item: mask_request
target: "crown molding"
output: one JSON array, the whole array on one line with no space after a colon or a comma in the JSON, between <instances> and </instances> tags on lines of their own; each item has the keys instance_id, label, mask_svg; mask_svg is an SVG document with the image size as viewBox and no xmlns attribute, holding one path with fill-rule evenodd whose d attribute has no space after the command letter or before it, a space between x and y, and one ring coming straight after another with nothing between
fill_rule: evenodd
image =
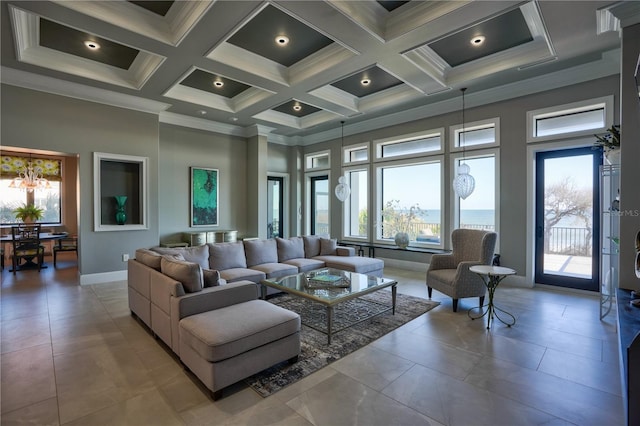
<instances>
[{"instance_id":1,"label":"crown molding","mask_svg":"<svg viewBox=\"0 0 640 426\"><path fill-rule=\"evenodd\" d=\"M107 105L156 114L169 108L172 105L165 103L120 93L72 82L6 67L0 67L0 81L5 84L39 91Z\"/></svg>"}]
</instances>

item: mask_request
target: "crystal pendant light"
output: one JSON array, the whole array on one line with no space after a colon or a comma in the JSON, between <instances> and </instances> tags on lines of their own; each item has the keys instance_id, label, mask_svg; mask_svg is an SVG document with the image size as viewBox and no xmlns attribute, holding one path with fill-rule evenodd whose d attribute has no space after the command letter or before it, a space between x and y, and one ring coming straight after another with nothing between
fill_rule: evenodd
<instances>
[{"instance_id":1,"label":"crystal pendant light","mask_svg":"<svg viewBox=\"0 0 640 426\"><path fill-rule=\"evenodd\" d=\"M47 189L51 188L49 181L43 177L42 168L38 167L34 167L30 157L27 163L22 170L18 172L18 177L14 178L9 185L9 188L15 188L25 190L28 192L32 192L36 189Z\"/></svg>"},{"instance_id":2,"label":"crystal pendant light","mask_svg":"<svg viewBox=\"0 0 640 426\"><path fill-rule=\"evenodd\" d=\"M351 190L344 176L340 176L338 179L338 183L336 186L334 191L336 196L339 201L343 202L350 196ZM341 121L342 132L341 145L341 159L343 155L344 141L344 121Z\"/></svg>"},{"instance_id":3,"label":"crystal pendant light","mask_svg":"<svg viewBox=\"0 0 640 426\"><path fill-rule=\"evenodd\" d=\"M462 127L461 134L462 138L460 139L462 147L462 163L458 166L457 175L453 181L453 189L460 198L465 199L470 195L471 195L475 188L475 179L470 174L470 168L464 161L465 157L464 153L465 145L464 141L465 139L465 95L466 88L461 88L462 96Z\"/></svg>"}]
</instances>

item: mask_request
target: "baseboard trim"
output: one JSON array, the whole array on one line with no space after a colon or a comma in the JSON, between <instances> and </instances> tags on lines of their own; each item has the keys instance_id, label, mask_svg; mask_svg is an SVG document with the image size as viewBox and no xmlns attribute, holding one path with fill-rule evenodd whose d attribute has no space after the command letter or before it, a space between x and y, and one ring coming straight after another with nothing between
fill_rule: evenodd
<instances>
[{"instance_id":1,"label":"baseboard trim","mask_svg":"<svg viewBox=\"0 0 640 426\"><path fill-rule=\"evenodd\" d=\"M80 285L87 285L105 283L110 282L127 280L127 270L120 271L116 271L101 273L80 275Z\"/></svg>"}]
</instances>

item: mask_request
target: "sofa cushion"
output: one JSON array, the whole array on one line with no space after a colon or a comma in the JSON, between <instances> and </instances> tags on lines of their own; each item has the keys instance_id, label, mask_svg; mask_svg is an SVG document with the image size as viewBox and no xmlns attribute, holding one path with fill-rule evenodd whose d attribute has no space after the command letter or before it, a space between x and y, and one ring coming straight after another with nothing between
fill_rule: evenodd
<instances>
[{"instance_id":1,"label":"sofa cushion","mask_svg":"<svg viewBox=\"0 0 640 426\"><path fill-rule=\"evenodd\" d=\"M325 262L321 260L315 259L300 258L296 259L291 259L282 263L288 264L294 266L298 268L299 272L307 272L312 270L321 268L325 267Z\"/></svg>"},{"instance_id":2,"label":"sofa cushion","mask_svg":"<svg viewBox=\"0 0 640 426\"><path fill-rule=\"evenodd\" d=\"M203 275L203 287L212 287L220 285L220 275L219 271L215 270L206 269L202 269Z\"/></svg>"},{"instance_id":3,"label":"sofa cushion","mask_svg":"<svg viewBox=\"0 0 640 426\"><path fill-rule=\"evenodd\" d=\"M305 255L306 258L312 258L320 254L320 237L315 235L308 236L303 236Z\"/></svg>"},{"instance_id":4,"label":"sofa cushion","mask_svg":"<svg viewBox=\"0 0 640 426\"><path fill-rule=\"evenodd\" d=\"M274 278L281 277L289 275L294 275L298 273L298 268L292 265L283 263L263 263L265 264L255 265L251 267L251 268L265 273L267 278Z\"/></svg>"},{"instance_id":5,"label":"sofa cushion","mask_svg":"<svg viewBox=\"0 0 640 426\"><path fill-rule=\"evenodd\" d=\"M384 269L384 262L379 259L366 257L354 256L349 257L343 256L332 256L319 256L314 259L324 261L327 267L364 274L370 274L374 273L378 274Z\"/></svg>"},{"instance_id":6,"label":"sofa cushion","mask_svg":"<svg viewBox=\"0 0 640 426\"><path fill-rule=\"evenodd\" d=\"M137 249L135 253L135 259L141 263L154 269L160 271L161 267L161 261L162 255L158 253L151 250L145 249Z\"/></svg>"},{"instance_id":7,"label":"sofa cushion","mask_svg":"<svg viewBox=\"0 0 640 426\"><path fill-rule=\"evenodd\" d=\"M246 268L247 266L245 255L244 246L242 242L229 242L225 243L211 243L207 244L209 247L209 269L221 271L234 268Z\"/></svg>"},{"instance_id":8,"label":"sofa cushion","mask_svg":"<svg viewBox=\"0 0 640 426\"><path fill-rule=\"evenodd\" d=\"M199 264L192 262L178 260L170 256L163 256L161 259L161 272L171 278L181 283L186 293L191 293L201 291L203 287L203 282L202 269Z\"/></svg>"},{"instance_id":9,"label":"sofa cushion","mask_svg":"<svg viewBox=\"0 0 640 426\"><path fill-rule=\"evenodd\" d=\"M244 241L244 248L246 260L246 266L251 267L257 265L268 263L277 263L278 261L277 245L274 239L261 240L252 240Z\"/></svg>"},{"instance_id":10,"label":"sofa cushion","mask_svg":"<svg viewBox=\"0 0 640 426\"><path fill-rule=\"evenodd\" d=\"M300 328L300 318L298 314L262 300L253 300L183 318L179 324L181 341L190 347L207 362L219 362L247 352L251 350L299 332Z\"/></svg>"},{"instance_id":11,"label":"sofa cushion","mask_svg":"<svg viewBox=\"0 0 640 426\"><path fill-rule=\"evenodd\" d=\"M337 240L335 239L321 238L320 241L320 254L321 256L326 255L336 255L337 244Z\"/></svg>"},{"instance_id":12,"label":"sofa cushion","mask_svg":"<svg viewBox=\"0 0 640 426\"><path fill-rule=\"evenodd\" d=\"M278 260L281 263L291 259L304 258L305 256L304 246L304 242L303 238L299 237L293 237L286 239L276 237Z\"/></svg>"},{"instance_id":13,"label":"sofa cushion","mask_svg":"<svg viewBox=\"0 0 640 426\"><path fill-rule=\"evenodd\" d=\"M163 254L170 255L182 255L185 261L197 263L203 268L209 268L209 248L206 244L201 246L193 247L180 247L176 248L154 247L153 251Z\"/></svg>"},{"instance_id":14,"label":"sofa cushion","mask_svg":"<svg viewBox=\"0 0 640 426\"><path fill-rule=\"evenodd\" d=\"M255 282L253 283L258 283L267 277L264 272L258 270L245 268L232 268L228 269L219 271L221 278L225 280L230 283L233 282L245 280Z\"/></svg>"}]
</instances>

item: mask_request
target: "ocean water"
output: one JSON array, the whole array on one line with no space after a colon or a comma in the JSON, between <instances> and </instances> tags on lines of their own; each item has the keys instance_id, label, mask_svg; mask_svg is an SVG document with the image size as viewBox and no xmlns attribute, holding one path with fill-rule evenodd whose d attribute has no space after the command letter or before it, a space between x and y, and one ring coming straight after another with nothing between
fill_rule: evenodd
<instances>
[{"instance_id":1,"label":"ocean water","mask_svg":"<svg viewBox=\"0 0 640 426\"><path fill-rule=\"evenodd\" d=\"M495 225L495 210L467 209L469 210L461 210L461 222L467 225ZM421 219L428 223L439 222L440 218L440 210L427 210L422 212Z\"/></svg>"}]
</instances>

